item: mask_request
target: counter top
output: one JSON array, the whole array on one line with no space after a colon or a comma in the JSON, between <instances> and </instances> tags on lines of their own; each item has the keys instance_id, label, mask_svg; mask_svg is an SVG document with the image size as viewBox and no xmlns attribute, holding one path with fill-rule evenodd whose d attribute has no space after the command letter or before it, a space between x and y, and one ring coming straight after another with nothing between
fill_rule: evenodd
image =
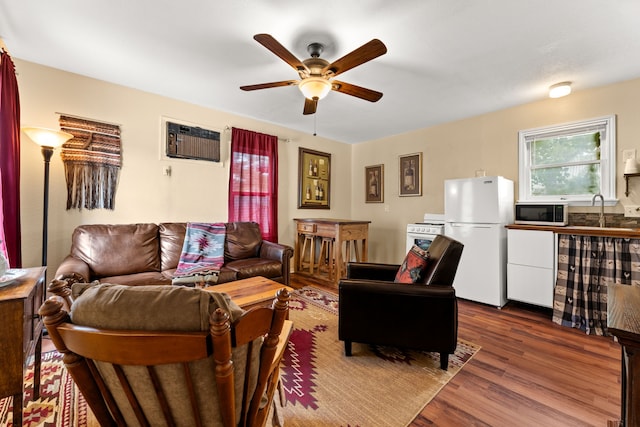
<instances>
[{"instance_id":1,"label":"counter top","mask_svg":"<svg viewBox=\"0 0 640 427\"><path fill-rule=\"evenodd\" d=\"M323 223L332 224L368 224L372 222L369 220L356 220L344 219L322 218L294 218L294 221L303 222Z\"/></svg>"},{"instance_id":2,"label":"counter top","mask_svg":"<svg viewBox=\"0 0 640 427\"><path fill-rule=\"evenodd\" d=\"M536 225L510 224L505 227L509 229L551 231L558 234L588 235L593 236L599 236L625 238L640 238L640 228L597 227L587 226L542 226Z\"/></svg>"}]
</instances>

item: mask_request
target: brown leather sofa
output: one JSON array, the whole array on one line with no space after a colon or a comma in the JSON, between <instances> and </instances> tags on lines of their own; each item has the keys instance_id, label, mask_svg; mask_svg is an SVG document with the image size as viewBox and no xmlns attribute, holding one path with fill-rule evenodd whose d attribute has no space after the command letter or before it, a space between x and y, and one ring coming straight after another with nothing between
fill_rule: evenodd
<instances>
[{"instance_id":1,"label":"brown leather sofa","mask_svg":"<svg viewBox=\"0 0 640 427\"><path fill-rule=\"evenodd\" d=\"M181 254L187 223L137 224L97 225L83 225L76 228L72 236L71 252L62 262L56 272L54 279L88 282L96 280L106 283L113 283L129 285L170 285ZM224 251L224 264L218 278L218 284L256 276L261 276L289 285L290 261L294 250L288 246L262 240L259 225L253 222L226 222L226 233Z\"/></svg>"},{"instance_id":2,"label":"brown leather sofa","mask_svg":"<svg viewBox=\"0 0 640 427\"><path fill-rule=\"evenodd\" d=\"M421 282L412 284L394 283L395 276L400 266L392 264L352 263L347 264L347 277L339 281L339 340L344 341L346 356L352 356L352 342L400 347L440 353L440 368L446 370L448 366L448 357L455 352L457 345L458 315L455 290L452 286L463 249L463 243L439 234L428 248L429 258L426 271Z\"/></svg>"}]
</instances>

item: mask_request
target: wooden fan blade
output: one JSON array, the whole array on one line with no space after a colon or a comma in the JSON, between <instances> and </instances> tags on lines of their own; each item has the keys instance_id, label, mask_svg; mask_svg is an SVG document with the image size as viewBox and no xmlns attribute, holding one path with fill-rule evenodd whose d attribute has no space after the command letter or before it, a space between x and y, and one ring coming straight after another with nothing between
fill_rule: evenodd
<instances>
[{"instance_id":1,"label":"wooden fan blade","mask_svg":"<svg viewBox=\"0 0 640 427\"><path fill-rule=\"evenodd\" d=\"M288 81L283 81L267 83L258 84L242 86L239 88L245 91L249 91L276 87L289 86L298 84L299 80L286 80Z\"/></svg>"},{"instance_id":2,"label":"wooden fan blade","mask_svg":"<svg viewBox=\"0 0 640 427\"><path fill-rule=\"evenodd\" d=\"M376 102L383 97L383 93L348 83L332 80L332 90L353 96L372 102Z\"/></svg>"},{"instance_id":3,"label":"wooden fan blade","mask_svg":"<svg viewBox=\"0 0 640 427\"><path fill-rule=\"evenodd\" d=\"M322 70L321 74L331 73L335 76L378 57L388 52L383 42L377 39L374 39L348 54L328 65Z\"/></svg>"},{"instance_id":4,"label":"wooden fan blade","mask_svg":"<svg viewBox=\"0 0 640 427\"><path fill-rule=\"evenodd\" d=\"M303 115L315 114L317 107L317 100L313 100L306 98L305 97L305 102L304 106Z\"/></svg>"},{"instance_id":5,"label":"wooden fan blade","mask_svg":"<svg viewBox=\"0 0 640 427\"><path fill-rule=\"evenodd\" d=\"M297 71L309 73L309 70L304 63L303 63L273 37L268 34L255 34L254 39L280 58Z\"/></svg>"}]
</instances>

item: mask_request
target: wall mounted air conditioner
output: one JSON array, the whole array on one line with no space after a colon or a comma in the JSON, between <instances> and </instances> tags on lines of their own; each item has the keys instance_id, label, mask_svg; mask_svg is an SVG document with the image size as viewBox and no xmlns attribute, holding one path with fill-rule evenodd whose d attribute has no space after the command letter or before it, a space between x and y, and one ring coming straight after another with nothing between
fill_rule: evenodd
<instances>
[{"instance_id":1,"label":"wall mounted air conditioner","mask_svg":"<svg viewBox=\"0 0 640 427\"><path fill-rule=\"evenodd\" d=\"M166 121L166 156L172 158L193 159L220 162L220 132L212 131L198 127L175 123Z\"/></svg>"}]
</instances>

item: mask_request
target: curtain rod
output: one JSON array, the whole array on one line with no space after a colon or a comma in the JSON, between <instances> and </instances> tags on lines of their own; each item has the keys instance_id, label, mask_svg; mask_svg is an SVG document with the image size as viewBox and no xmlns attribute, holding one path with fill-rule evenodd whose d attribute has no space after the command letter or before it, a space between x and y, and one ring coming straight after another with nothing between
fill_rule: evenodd
<instances>
[{"instance_id":1,"label":"curtain rod","mask_svg":"<svg viewBox=\"0 0 640 427\"><path fill-rule=\"evenodd\" d=\"M277 137L278 141L288 143L292 142L291 138L285 138ZM227 131L231 131L232 128L228 125L226 125L224 129L225 133Z\"/></svg>"},{"instance_id":2,"label":"curtain rod","mask_svg":"<svg viewBox=\"0 0 640 427\"><path fill-rule=\"evenodd\" d=\"M122 125L118 123L107 122L107 121L90 118L74 115L66 113L56 112L55 114L62 116L66 116L72 118L83 120L91 121L99 123L102 123L115 126L122 127Z\"/></svg>"}]
</instances>

